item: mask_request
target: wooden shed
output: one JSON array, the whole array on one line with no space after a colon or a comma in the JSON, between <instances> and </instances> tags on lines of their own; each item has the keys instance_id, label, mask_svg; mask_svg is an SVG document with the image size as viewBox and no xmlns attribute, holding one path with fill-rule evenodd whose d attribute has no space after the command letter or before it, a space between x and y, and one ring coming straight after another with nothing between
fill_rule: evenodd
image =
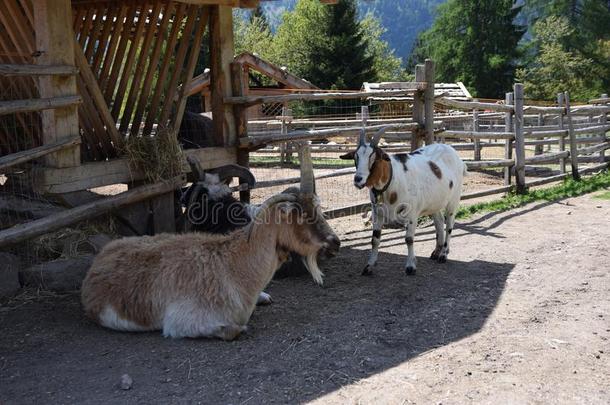
<instances>
[{"instance_id":1,"label":"wooden shed","mask_svg":"<svg viewBox=\"0 0 610 405\"><path fill-rule=\"evenodd\" d=\"M197 156L204 169L231 163L247 163L248 153L238 151L238 137L246 136L245 107L226 102L228 98L243 96L247 91L244 74L251 66L261 68L260 62L234 60L232 12L234 7L251 8L258 6L259 0L3 0L0 9L0 174L10 175L16 168L34 173L34 190L46 194L62 194L125 182L134 188L145 174L132 168L123 153L126 137L148 136L162 131L175 136L184 113L188 89L192 88L194 70L199 57L205 30L209 31L209 100L214 119L215 148L188 150L185 154ZM171 192L185 180L183 175L162 184L123 197L118 203L108 202L112 206L139 201ZM190 170L184 162L184 173Z\"/></svg>"}]
</instances>

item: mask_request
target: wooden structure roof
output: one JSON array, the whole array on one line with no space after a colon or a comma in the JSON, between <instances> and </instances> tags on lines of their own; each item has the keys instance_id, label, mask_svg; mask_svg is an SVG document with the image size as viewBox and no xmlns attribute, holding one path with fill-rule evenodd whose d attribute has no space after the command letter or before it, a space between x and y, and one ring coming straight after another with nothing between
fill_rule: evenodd
<instances>
[{"instance_id":1,"label":"wooden structure roof","mask_svg":"<svg viewBox=\"0 0 610 405\"><path fill-rule=\"evenodd\" d=\"M472 96L462 82L457 82L455 83L435 83L434 96L436 97L443 96L452 99L462 101L468 101L472 100ZM405 86L409 85L409 82L386 82L374 83L364 82L361 89L368 92L373 91L394 91L403 89ZM394 97L389 99L385 96L380 98L373 98L370 100L379 101L406 101L411 100L411 98L405 97Z\"/></svg>"}]
</instances>

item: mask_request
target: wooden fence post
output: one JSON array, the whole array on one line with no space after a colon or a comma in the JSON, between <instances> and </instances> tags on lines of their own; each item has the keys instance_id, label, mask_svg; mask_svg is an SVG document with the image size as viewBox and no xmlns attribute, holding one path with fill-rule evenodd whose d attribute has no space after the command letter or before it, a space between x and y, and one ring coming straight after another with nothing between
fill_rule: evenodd
<instances>
[{"instance_id":1,"label":"wooden fence post","mask_svg":"<svg viewBox=\"0 0 610 405\"><path fill-rule=\"evenodd\" d=\"M566 113L568 124L568 130L570 146L570 156L571 164L572 176L574 180L580 180L580 175L578 171L578 156L576 138L572 117L571 111L570 100L569 92L565 92L564 95L565 101Z\"/></svg>"},{"instance_id":2,"label":"wooden fence post","mask_svg":"<svg viewBox=\"0 0 610 405\"><path fill-rule=\"evenodd\" d=\"M564 120L565 110L559 113L558 120L558 126L560 130L565 130L565 125ZM565 107L565 97L563 93L557 93L557 102L559 107ZM565 151L565 141L566 135L561 135L559 138L559 146L560 152ZM560 160L560 173L566 173L566 160L562 157Z\"/></svg>"},{"instance_id":3,"label":"wooden fence post","mask_svg":"<svg viewBox=\"0 0 610 405\"><path fill-rule=\"evenodd\" d=\"M534 155L541 155L544 151L544 147L541 143L541 145L536 145ZM544 124L544 117L543 113L539 113L537 119L537 125L539 126L543 126ZM547 138L542 138L545 139Z\"/></svg>"},{"instance_id":4,"label":"wooden fence post","mask_svg":"<svg viewBox=\"0 0 610 405\"><path fill-rule=\"evenodd\" d=\"M508 111L505 115L505 132L509 133L513 133L513 113ZM512 159L513 153L513 142L510 138L505 141L504 159ZM511 170L515 167L513 166L509 167L504 167L504 185L507 186L511 184ZM506 93L505 98L505 105L513 105L514 101L514 95L511 91L511 93Z\"/></svg>"},{"instance_id":5,"label":"wooden fence post","mask_svg":"<svg viewBox=\"0 0 610 405\"><path fill-rule=\"evenodd\" d=\"M231 67L232 81L232 91L233 95L238 96L246 95L247 91L248 83L245 81L247 77L245 73L248 68L241 63L237 62L233 62L230 66ZM248 137L248 132L247 127L248 123L247 118L247 108L240 105L233 105L233 113L235 120L235 126L238 139ZM237 145L237 164L245 167L249 167L249 151L239 148L239 142ZM242 190L240 193L240 201L247 203L250 203L250 190Z\"/></svg>"},{"instance_id":6,"label":"wooden fence post","mask_svg":"<svg viewBox=\"0 0 610 405\"><path fill-rule=\"evenodd\" d=\"M34 17L36 48L40 53L35 63L41 65L75 65L75 59L73 43L74 33L71 26L68 22L72 21L72 12L70 0L34 0L32 5ZM75 104L65 107L41 111L42 123L42 141L44 145L80 136L77 105ZM76 79L75 75L63 76L52 75L39 77L39 93L41 98L51 98L65 96L74 96L78 94L77 90ZM62 150L46 156L45 161L48 166L60 168L80 166L80 147L77 145L71 148Z\"/></svg>"},{"instance_id":7,"label":"wooden fence post","mask_svg":"<svg viewBox=\"0 0 610 405\"><path fill-rule=\"evenodd\" d=\"M523 113L524 100L523 85L519 83L514 85L514 120L515 142L515 168L516 188L517 194L523 194L527 192L525 181L525 146L523 129L524 121L524 111Z\"/></svg>"},{"instance_id":8,"label":"wooden fence post","mask_svg":"<svg viewBox=\"0 0 610 405\"><path fill-rule=\"evenodd\" d=\"M480 161L481 159L481 153L480 138L475 138L473 139L474 145L474 160L476 161ZM478 109L474 109L472 110L473 118L473 131L477 133L478 133L480 128L479 123L479 114ZM479 101L477 100L472 100L475 101Z\"/></svg>"},{"instance_id":9,"label":"wooden fence post","mask_svg":"<svg viewBox=\"0 0 610 405\"><path fill-rule=\"evenodd\" d=\"M412 131L411 142L411 151L418 149L421 145L421 139L420 135L421 131L425 126L424 119L424 115L423 92L418 90L413 95L414 99L413 104L413 121L417 123L419 126ZM424 65L417 65L415 69L415 82L421 82L425 80Z\"/></svg>"},{"instance_id":10,"label":"wooden fence post","mask_svg":"<svg viewBox=\"0 0 610 405\"><path fill-rule=\"evenodd\" d=\"M607 114L606 112L602 112L600 119L600 125L606 125L608 121L607 120ZM605 150L604 150L600 152L600 161L601 163L605 162ZM601 140L602 142L606 139L605 133L601 133ZM608 94L604 93L605 94L601 94L601 98L608 98Z\"/></svg>"},{"instance_id":11,"label":"wooden fence post","mask_svg":"<svg viewBox=\"0 0 610 405\"><path fill-rule=\"evenodd\" d=\"M427 84L424 92L425 128L425 141L426 145L434 143L434 102L435 80L435 66L433 61L426 58L424 66L424 79Z\"/></svg>"}]
</instances>

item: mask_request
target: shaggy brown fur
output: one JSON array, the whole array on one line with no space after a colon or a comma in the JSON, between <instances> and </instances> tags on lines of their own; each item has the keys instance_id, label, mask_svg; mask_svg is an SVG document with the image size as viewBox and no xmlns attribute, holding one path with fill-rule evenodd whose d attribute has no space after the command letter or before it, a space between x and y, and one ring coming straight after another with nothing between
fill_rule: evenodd
<instances>
[{"instance_id":1,"label":"shaggy brown fur","mask_svg":"<svg viewBox=\"0 0 610 405\"><path fill-rule=\"evenodd\" d=\"M265 220L225 235L197 233L175 235L163 234L155 236L125 238L108 244L96 258L83 283L82 290L82 300L86 313L93 319L99 322L102 311L110 305L121 318L148 330L162 329L165 315L169 305L186 301L194 303L198 311L221 314L229 325L245 326L256 304L258 295L271 279L275 271L287 257L286 250L294 251L304 256L315 254L328 243L328 237L338 239L321 215L309 224L304 220L320 213L300 208L307 204L281 203L267 209Z\"/></svg>"}]
</instances>

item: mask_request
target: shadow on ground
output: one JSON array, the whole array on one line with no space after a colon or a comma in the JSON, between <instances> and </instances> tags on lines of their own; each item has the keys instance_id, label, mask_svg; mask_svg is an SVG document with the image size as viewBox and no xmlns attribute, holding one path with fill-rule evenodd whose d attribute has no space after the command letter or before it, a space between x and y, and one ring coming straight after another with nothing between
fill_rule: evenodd
<instances>
[{"instance_id":1,"label":"shadow on ground","mask_svg":"<svg viewBox=\"0 0 610 405\"><path fill-rule=\"evenodd\" d=\"M360 277L359 272L368 252L347 247L338 256L325 264L327 276L324 288L316 287L308 277L274 280L268 290L276 302L271 306L256 309L248 333L235 342L228 343L210 340L168 340L157 333L135 334L118 333L99 328L84 317L76 295L33 301L20 307L0 312L0 401L10 403L39 403L45 401L68 403L96 403L112 401L154 403L290 403L312 400L352 383L398 365L426 351L457 341L478 331L483 325L497 303L513 265L475 260L470 262L451 261L442 266L420 256L417 276L407 278L403 271L404 256L381 252L376 276ZM117 386L124 372L133 378L133 387L125 392Z\"/></svg>"}]
</instances>

